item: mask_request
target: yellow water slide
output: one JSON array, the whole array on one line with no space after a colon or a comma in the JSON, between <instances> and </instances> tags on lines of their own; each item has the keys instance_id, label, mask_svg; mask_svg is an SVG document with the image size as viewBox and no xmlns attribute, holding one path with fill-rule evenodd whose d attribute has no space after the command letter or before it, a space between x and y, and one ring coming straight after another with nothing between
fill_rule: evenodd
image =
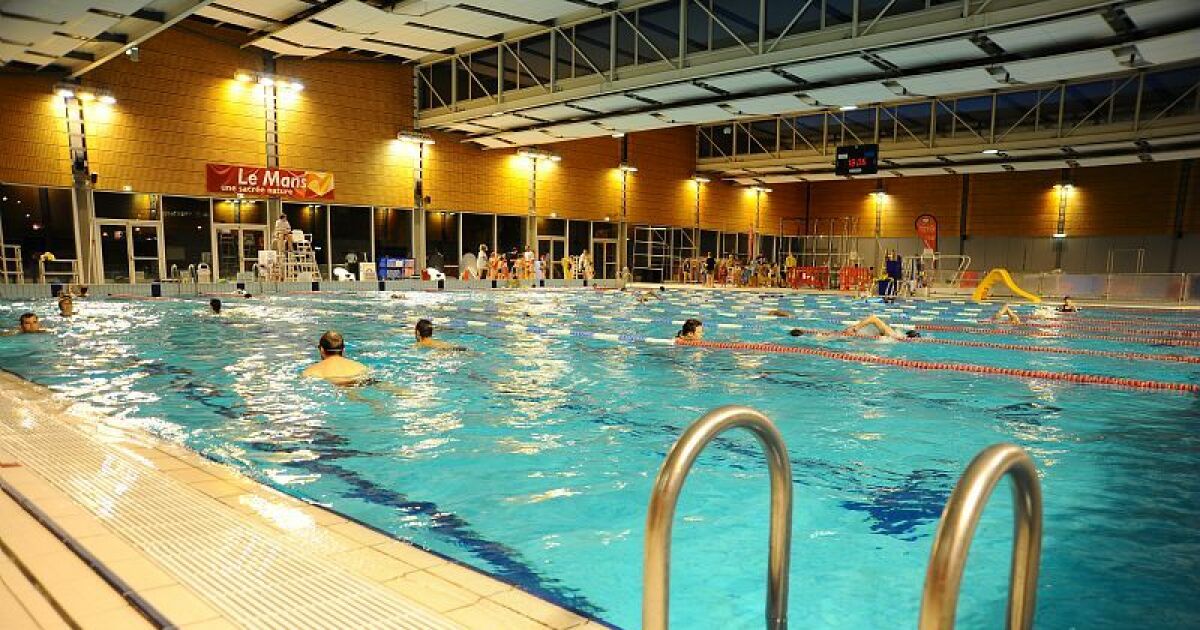
<instances>
[{"instance_id":1,"label":"yellow water slide","mask_svg":"<svg viewBox=\"0 0 1200 630\"><path fill-rule=\"evenodd\" d=\"M980 281L975 290L973 296L973 300L978 302L986 299L988 295L990 287L999 281L1004 283L1014 295L1028 300L1034 303L1041 303L1041 298L1022 289L1015 283L1006 269L998 268L994 268Z\"/></svg>"}]
</instances>

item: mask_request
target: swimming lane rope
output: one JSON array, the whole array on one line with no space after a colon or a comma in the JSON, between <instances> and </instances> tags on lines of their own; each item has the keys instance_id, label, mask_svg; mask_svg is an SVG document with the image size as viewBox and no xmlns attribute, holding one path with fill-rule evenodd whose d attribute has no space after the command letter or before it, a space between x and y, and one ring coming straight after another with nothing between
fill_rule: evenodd
<instances>
[{"instance_id":1,"label":"swimming lane rope","mask_svg":"<svg viewBox=\"0 0 1200 630\"><path fill-rule=\"evenodd\" d=\"M970 364L933 362L885 357L874 355L833 351L808 347L761 343L696 341L678 339L676 345L706 348L789 354L801 354L843 361L892 366L924 370L933 370L1008 376L1137 389L1200 393L1200 384L1144 380L1106 376L1008 368Z\"/></svg>"},{"instance_id":2,"label":"swimming lane rope","mask_svg":"<svg viewBox=\"0 0 1200 630\"><path fill-rule=\"evenodd\" d=\"M1194 339L1149 337L1145 336L1114 336L1092 335L1060 331L1041 331L1040 337L1058 337L1088 339L1107 341L1118 341L1145 344L1158 344L1188 347L1200 347L1200 340ZM922 323L913 323L914 328L918 330L983 334L1030 336L1012 328L990 328L974 326L962 326Z\"/></svg>"}]
</instances>

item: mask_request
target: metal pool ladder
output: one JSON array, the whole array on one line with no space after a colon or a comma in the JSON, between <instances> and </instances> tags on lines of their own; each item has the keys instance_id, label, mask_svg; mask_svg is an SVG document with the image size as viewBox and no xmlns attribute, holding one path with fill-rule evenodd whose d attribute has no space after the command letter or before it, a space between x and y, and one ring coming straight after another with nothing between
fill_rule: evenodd
<instances>
[{"instance_id":1,"label":"metal pool ladder","mask_svg":"<svg viewBox=\"0 0 1200 630\"><path fill-rule=\"evenodd\" d=\"M918 630L952 630L955 625L955 613L968 550L981 514L997 483L1007 475L1012 475L1015 519L1006 626L1010 630L1028 630L1032 627L1036 601L1036 589L1042 543L1042 498L1036 467L1026 452L1014 444L997 444L984 449L970 463L952 493L942 514L934 541L923 592Z\"/></svg>"},{"instance_id":2,"label":"metal pool ladder","mask_svg":"<svg viewBox=\"0 0 1200 630\"><path fill-rule=\"evenodd\" d=\"M770 630L786 630L792 507L792 474L785 444L778 430L765 415L748 407L738 406L724 406L708 412L687 429L670 450L656 478L648 511L644 552L643 597L643 630L668 630L670 542L674 513L683 484L696 458L715 437L731 429L745 428L755 435L765 451L769 468L771 497L766 616L766 627Z\"/></svg>"}]
</instances>

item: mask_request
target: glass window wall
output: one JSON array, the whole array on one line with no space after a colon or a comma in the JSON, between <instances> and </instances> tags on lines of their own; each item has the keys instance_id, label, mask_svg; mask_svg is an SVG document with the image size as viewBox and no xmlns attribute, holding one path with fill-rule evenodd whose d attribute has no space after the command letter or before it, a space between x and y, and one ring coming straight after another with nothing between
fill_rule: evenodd
<instances>
[{"instance_id":1,"label":"glass window wall","mask_svg":"<svg viewBox=\"0 0 1200 630\"><path fill-rule=\"evenodd\" d=\"M371 216L371 208L363 206L330 206L330 237L332 265L344 267L358 278L358 264L372 261Z\"/></svg>"},{"instance_id":2,"label":"glass window wall","mask_svg":"<svg viewBox=\"0 0 1200 630\"><path fill-rule=\"evenodd\" d=\"M0 185L0 240L4 246L19 246L23 275L28 282L36 279L38 258L45 252L51 252L57 259L71 260L76 258L74 215L70 189L43 188L26 186ZM5 269L15 272L16 248L5 247ZM14 273L5 275L0 281L16 281Z\"/></svg>"},{"instance_id":3,"label":"glass window wall","mask_svg":"<svg viewBox=\"0 0 1200 630\"><path fill-rule=\"evenodd\" d=\"M460 251L459 240L459 214L452 212L429 212L427 216L426 257L427 266L439 269L448 276L457 277Z\"/></svg>"},{"instance_id":4,"label":"glass window wall","mask_svg":"<svg viewBox=\"0 0 1200 630\"><path fill-rule=\"evenodd\" d=\"M186 275L189 266L198 265L202 263L212 267L212 231L210 217L210 200L205 198L175 197L164 196L162 200L162 208L164 231L164 249L169 278L177 279Z\"/></svg>"}]
</instances>

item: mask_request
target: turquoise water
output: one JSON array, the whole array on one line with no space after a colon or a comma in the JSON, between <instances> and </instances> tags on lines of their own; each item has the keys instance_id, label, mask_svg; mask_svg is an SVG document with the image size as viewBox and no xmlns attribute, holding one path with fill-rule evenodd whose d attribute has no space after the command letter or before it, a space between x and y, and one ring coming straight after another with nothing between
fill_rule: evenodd
<instances>
[{"instance_id":1,"label":"turquoise water","mask_svg":"<svg viewBox=\"0 0 1200 630\"><path fill-rule=\"evenodd\" d=\"M685 426L712 407L737 403L759 408L776 422L787 441L796 481L790 612L793 628L913 627L936 521L953 485L972 456L990 443L1014 442L1028 449L1042 473L1046 518L1037 618L1038 628L1198 627L1200 586L1200 406L1195 395L1125 390L1005 377L911 370L810 357L601 341L582 334L601 331L669 339L684 316L700 317L708 340L778 342L910 358L1199 383L1200 365L863 340L791 338L787 327L830 328L881 306L823 297L667 292L665 300L640 306L630 295L611 292L494 292L291 296L227 302L227 317L207 317L205 301L84 301L73 321L43 315L54 334L0 338L0 366L240 468L263 481L623 628L640 626L642 532L651 483L666 453ZM678 512L673 545L672 620L675 628L759 628L762 624L766 562L767 482L764 462L752 437L732 433L711 445L688 480ZM960 628L996 627L1003 618L1011 536L1011 499L1002 487L991 501L972 548L959 609ZM371 365L377 380L396 386L344 390L296 378L315 357L315 338L329 327L346 333L350 356ZM1083 339L936 333L932 337L1199 356L1200 349ZM1113 330L1200 324L1191 314L1088 309L1078 320L1123 319ZM444 324L438 337L467 346L466 352L429 352L412 348L411 322L421 315ZM946 324L980 317L971 305L944 303L891 311L895 322L922 316ZM0 304L0 319L11 322L24 310L53 311L49 300ZM498 323L575 330L576 336L556 337L501 328ZM808 320L755 319L778 306Z\"/></svg>"}]
</instances>

